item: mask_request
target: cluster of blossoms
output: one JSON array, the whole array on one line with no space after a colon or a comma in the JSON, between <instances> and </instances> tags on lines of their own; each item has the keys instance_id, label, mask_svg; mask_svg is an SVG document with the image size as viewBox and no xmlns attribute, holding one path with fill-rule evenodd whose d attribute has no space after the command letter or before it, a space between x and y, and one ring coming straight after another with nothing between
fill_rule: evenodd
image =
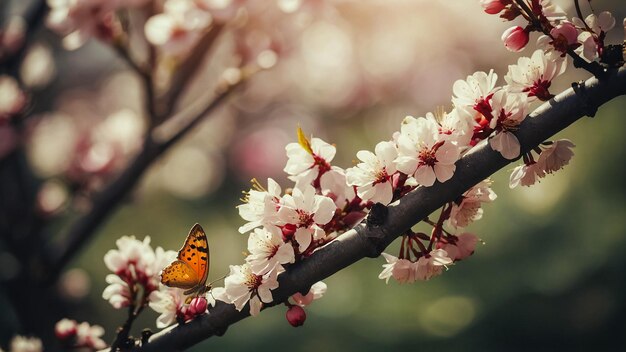
<instances>
[{"instance_id":1,"label":"cluster of blossoms","mask_svg":"<svg viewBox=\"0 0 626 352\"><path fill-rule=\"evenodd\" d=\"M607 64L616 58L611 56L617 55L621 58L621 53L613 52L618 49L605 44L606 33L615 26L616 21L610 12L604 11L597 15L593 13L583 19L576 17L569 20L566 13L559 6L552 4L550 0L526 0L522 1L508 0L480 0L482 7L486 13L499 16L506 21L512 21L521 16L529 23L526 27L514 26L509 28L502 34L502 39L506 48L512 51L522 51L530 41L530 33L536 31L544 33L537 39L537 45L544 50L553 62L558 57L565 57L569 52L574 52L588 62L600 59ZM617 59L623 63L623 59Z\"/></svg>"},{"instance_id":2,"label":"cluster of blossoms","mask_svg":"<svg viewBox=\"0 0 626 352\"><path fill-rule=\"evenodd\" d=\"M86 322L80 323L80 324L73 320L67 319L63 319L55 324L55 335L62 343L67 348L77 349L100 350L106 348L106 343L101 338L104 334L104 330L101 326L95 325L91 325Z\"/></svg>"},{"instance_id":3,"label":"cluster of blossoms","mask_svg":"<svg viewBox=\"0 0 626 352\"><path fill-rule=\"evenodd\" d=\"M118 309L135 304L139 294L143 297L139 298L144 301L151 293L159 288L160 282L160 270L176 259L176 252L158 247L154 250L150 245L150 236L141 241L132 236L124 236L116 241L118 249L109 250L104 257L105 266L115 274L108 274L105 281L109 284L103 292L103 298L109 301L114 308ZM142 287L140 291L138 284Z\"/></svg>"},{"instance_id":4,"label":"cluster of blossoms","mask_svg":"<svg viewBox=\"0 0 626 352\"><path fill-rule=\"evenodd\" d=\"M524 165L516 168L511 177L510 186L531 185L539 178L563 168L573 156L571 149L574 145L569 140L547 141L533 151L523 153L515 132L526 117L533 102L550 100L553 96L549 90L552 81L566 70L567 62L564 55L554 55L554 51L563 52L559 41L551 41L528 57L523 57L509 67L504 86L497 86L498 75L493 72L478 72L454 83L451 112L427 113L423 118L406 117L391 139L377 144L374 151L357 152L358 165L345 170L331 164L336 148L318 138L307 139L299 129L299 142L286 146L288 161L284 170L295 184L285 195L276 182L269 178L266 190L257 181L238 211L246 224L239 229L243 233L250 232L246 265L233 267L226 281L225 294L218 298L242 308L248 300L254 316L263 304L271 301L271 292L278 284L276 279L289 264L305 259L313 252L362 220L374 203L390 204L417 187L430 187L436 182L444 183L453 177L457 160L479 142L487 140L491 148L510 160L523 157ZM430 234L408 231L403 237L398 257L383 253L387 263L379 277L386 280L392 277L401 282L427 280L441 273L445 267L472 254L479 238L463 229L483 216L482 203L491 202L497 198L488 179L471 188L456 201L444 205L437 221L424 220L434 228ZM548 0L530 2L533 13L549 29L561 30L566 24L564 12ZM482 1L487 13L504 13L502 17L511 20L524 13L513 1ZM517 38L520 30L509 30L504 41L510 49L521 50L529 40ZM599 25L598 37L611 26ZM590 25L586 32L595 30Z\"/></svg>"},{"instance_id":5,"label":"cluster of blossoms","mask_svg":"<svg viewBox=\"0 0 626 352\"><path fill-rule=\"evenodd\" d=\"M271 10L252 2L233 0L92 0L79 1L47 0L50 11L47 21L48 27L64 36L63 43L65 48L71 50L79 48L91 37L115 45L124 45L129 39L132 26L127 23L133 18L127 15L128 11L139 12L148 17L145 23L140 23L141 35L165 57L179 59L188 55L207 33L228 23L236 20L236 25L231 29L236 32L235 41L235 49L239 57L245 61L250 56L256 57L260 54L268 51L275 52L280 48L278 36L272 26L280 22L280 17L294 12L301 5L293 2L294 6L285 7L282 1L278 1ZM256 36L254 42L247 37L252 33ZM172 60L166 60L165 65L172 66Z\"/></svg>"},{"instance_id":6,"label":"cluster of blossoms","mask_svg":"<svg viewBox=\"0 0 626 352\"><path fill-rule=\"evenodd\" d=\"M512 172L509 187L528 186L568 164L572 157L574 144L568 140L546 141L533 150L523 152L516 134L534 102L550 100L553 96L549 90L553 80L566 70L569 51L586 50L583 42L574 42L572 28L576 31L577 41L585 32L594 38L596 57L602 57L604 33L612 27L609 13L589 19L584 26L577 21L568 22L563 12L547 0L526 1L481 1L487 12L511 20L522 15L532 24L528 28L508 30L504 42L510 50L521 50L529 40L522 37L533 30L546 30L550 40L540 38L540 49L510 65L502 86L497 86L498 76L493 72L477 72L453 84L452 109L417 117L407 116L390 139L377 144L373 152L364 150L357 153L358 165L345 169L332 164L336 151L335 146L317 138L309 138L298 128L298 142L285 146L288 160L284 170L295 184L286 190L270 177L265 187L255 180L238 209L246 223L238 229L241 234L248 234L248 254L243 265L231 265L223 287L213 288L210 294L186 297L182 289L166 287L158 283L158 271L175 259L175 252L150 249L148 238L142 242L126 236L118 241L119 250L111 250L105 257L105 263L115 274L106 277L110 285L102 295L117 308L134 304L137 284L143 287L141 305L147 303L161 315L157 321L159 328L176 322L183 322L203 313L217 300L232 304L240 311L248 306L251 315L257 316L265 305L274 303L272 291L278 288L280 275L287 271L290 265L303 260L363 220L375 205L388 206L418 187L427 187L450 180L456 171L456 162L478 144L486 143L505 159L512 160L522 157L524 163ZM381 254L387 262L378 277L388 282L391 277L402 284L428 280L442 273L446 267L471 256L480 237L464 229L483 216L482 205L497 199L488 179L472 187L457 199L444 205L436 219L427 218L423 221L432 227L430 233L408 231L402 235L399 255ZM288 322L294 326L302 325L307 317L303 308L323 295L328 287L319 281L305 295L298 293L285 302ZM530 11L520 6L524 2Z\"/></svg>"}]
</instances>

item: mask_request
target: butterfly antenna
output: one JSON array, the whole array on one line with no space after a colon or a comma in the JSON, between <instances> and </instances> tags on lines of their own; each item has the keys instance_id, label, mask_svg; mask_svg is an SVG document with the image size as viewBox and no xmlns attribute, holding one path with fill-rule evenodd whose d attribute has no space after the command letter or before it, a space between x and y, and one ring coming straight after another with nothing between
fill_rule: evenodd
<instances>
[{"instance_id":1,"label":"butterfly antenna","mask_svg":"<svg viewBox=\"0 0 626 352\"><path fill-rule=\"evenodd\" d=\"M207 286L211 287L214 283L224 279L228 276L226 275L224 275L224 276L214 280L210 282Z\"/></svg>"}]
</instances>

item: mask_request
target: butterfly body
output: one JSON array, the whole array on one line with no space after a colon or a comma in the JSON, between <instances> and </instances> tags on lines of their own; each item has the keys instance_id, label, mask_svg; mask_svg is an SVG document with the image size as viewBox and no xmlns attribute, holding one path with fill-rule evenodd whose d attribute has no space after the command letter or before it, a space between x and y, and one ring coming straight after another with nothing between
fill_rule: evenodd
<instances>
[{"instance_id":1,"label":"butterfly body","mask_svg":"<svg viewBox=\"0 0 626 352\"><path fill-rule=\"evenodd\" d=\"M161 282L167 286L185 289L184 295L196 294L200 295L209 290L206 284L209 268L209 248L207 238L205 232L199 224L195 224L191 229L182 247L178 253L177 259L164 269L161 274Z\"/></svg>"}]
</instances>

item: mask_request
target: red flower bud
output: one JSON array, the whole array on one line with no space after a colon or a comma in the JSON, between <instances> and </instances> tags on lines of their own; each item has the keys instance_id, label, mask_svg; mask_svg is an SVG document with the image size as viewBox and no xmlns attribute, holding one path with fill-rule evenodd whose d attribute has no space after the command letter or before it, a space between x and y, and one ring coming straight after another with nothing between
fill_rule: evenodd
<instances>
[{"instance_id":1,"label":"red flower bud","mask_svg":"<svg viewBox=\"0 0 626 352\"><path fill-rule=\"evenodd\" d=\"M303 308L299 306L295 305L294 305L290 307L289 308L286 314L286 317L288 321L293 327L297 327L303 325L306 319L306 314Z\"/></svg>"},{"instance_id":2,"label":"red flower bud","mask_svg":"<svg viewBox=\"0 0 626 352\"><path fill-rule=\"evenodd\" d=\"M497 14L504 10L506 5L500 0L481 0L481 5L486 13L489 14Z\"/></svg>"},{"instance_id":3,"label":"red flower bud","mask_svg":"<svg viewBox=\"0 0 626 352\"><path fill-rule=\"evenodd\" d=\"M295 233L296 229L297 229L295 225L293 224L285 224L282 228L282 233L283 241L287 242L288 241L292 238Z\"/></svg>"},{"instance_id":4,"label":"red flower bud","mask_svg":"<svg viewBox=\"0 0 626 352\"><path fill-rule=\"evenodd\" d=\"M511 51L518 52L525 48L529 41L529 34L526 30L519 26L515 26L506 30L503 34L501 38L506 48Z\"/></svg>"},{"instance_id":5,"label":"red flower bud","mask_svg":"<svg viewBox=\"0 0 626 352\"><path fill-rule=\"evenodd\" d=\"M207 301L205 297L197 297L191 300L189 307L190 313L193 315L199 315L204 314L207 308Z\"/></svg>"}]
</instances>

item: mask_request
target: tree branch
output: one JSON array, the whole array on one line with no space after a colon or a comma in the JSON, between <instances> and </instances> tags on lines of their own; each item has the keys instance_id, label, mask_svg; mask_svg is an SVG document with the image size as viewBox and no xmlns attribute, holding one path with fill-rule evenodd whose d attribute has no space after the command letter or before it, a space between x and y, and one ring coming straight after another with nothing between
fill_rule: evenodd
<instances>
[{"instance_id":1,"label":"tree branch","mask_svg":"<svg viewBox=\"0 0 626 352\"><path fill-rule=\"evenodd\" d=\"M381 251L408 229L448 202L452 201L475 184L488 177L511 162L489 147L486 140L457 162L454 176L445 183L437 183L431 187L420 187L405 196L397 204L390 206L386 221L379 227L368 227L363 223L338 237L335 241L320 249L306 260L293 265L284 273L279 276L280 287L273 292L274 300L269 306L279 304L295 293L307 291L311 285L366 257L374 258L380 255ZM522 153L527 152L606 102L620 95L626 95L626 68L610 71L601 81L594 77L565 91L536 109L521 125L516 134L522 146ZM232 305L219 302L208 313L184 325L172 327L153 335L147 343L133 351L177 351L186 349L214 335L221 335L226 331L227 327L249 316L247 307L239 313Z\"/></svg>"},{"instance_id":2,"label":"tree branch","mask_svg":"<svg viewBox=\"0 0 626 352\"><path fill-rule=\"evenodd\" d=\"M156 138L154 134L149 134L145 139L143 149L131 163L129 167L95 197L91 210L80 218L74 223L65 237L59 239L58 243L52 245L48 253L56 254L49 266L49 271L44 279L48 283L53 282L63 268L92 236L94 231L112 212L116 207L130 192L140 179L143 174L154 161L192 129L195 125L221 105L232 92L245 81L241 80L235 84L229 85L218 91L217 95L206 105L199 103L169 119L176 121L181 120L185 122L178 131L166 139ZM206 99L201 99L203 103Z\"/></svg>"},{"instance_id":3,"label":"tree branch","mask_svg":"<svg viewBox=\"0 0 626 352\"><path fill-rule=\"evenodd\" d=\"M174 111L180 96L184 91L189 81L198 71L201 66L202 60L211 49L222 31L225 25L218 24L213 26L209 30L196 45L196 46L190 55L178 65L178 69L173 76L168 89L156 99L157 106L155 107L156 113L156 123L160 123Z\"/></svg>"}]
</instances>

